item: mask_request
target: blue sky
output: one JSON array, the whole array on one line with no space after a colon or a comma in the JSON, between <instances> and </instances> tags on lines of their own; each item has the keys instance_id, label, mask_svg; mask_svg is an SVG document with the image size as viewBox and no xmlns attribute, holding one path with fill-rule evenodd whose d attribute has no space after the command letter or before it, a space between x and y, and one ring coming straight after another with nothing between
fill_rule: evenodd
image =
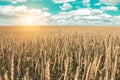
<instances>
[{"instance_id":1,"label":"blue sky","mask_svg":"<svg viewBox=\"0 0 120 80\"><path fill-rule=\"evenodd\" d=\"M6 25L10 26L13 25L63 25L82 26L120 26L120 0L0 0L0 24L1 26Z\"/></svg>"}]
</instances>

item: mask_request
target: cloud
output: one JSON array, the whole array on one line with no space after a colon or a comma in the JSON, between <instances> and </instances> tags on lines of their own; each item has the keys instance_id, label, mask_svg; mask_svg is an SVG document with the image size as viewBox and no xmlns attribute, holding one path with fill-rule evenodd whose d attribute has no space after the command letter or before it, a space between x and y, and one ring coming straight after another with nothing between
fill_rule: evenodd
<instances>
[{"instance_id":1,"label":"cloud","mask_svg":"<svg viewBox=\"0 0 120 80\"><path fill-rule=\"evenodd\" d=\"M72 10L67 12L63 12L63 11L55 15L56 14L51 14L48 12L43 11L45 10L37 9L29 9L25 6L0 6L0 25L28 25L28 23L26 23L27 20L32 19L32 20L31 24L32 23L35 25L69 25L67 26L72 25L89 25L87 26L92 25L112 25L112 26L116 25L120 25L120 16L112 16L108 14L104 13L105 12L101 9L82 8L80 8L76 10Z\"/></svg>"},{"instance_id":2,"label":"cloud","mask_svg":"<svg viewBox=\"0 0 120 80\"><path fill-rule=\"evenodd\" d=\"M51 0L55 3L61 3L72 2L77 1L75 0Z\"/></svg>"},{"instance_id":3,"label":"cloud","mask_svg":"<svg viewBox=\"0 0 120 80\"><path fill-rule=\"evenodd\" d=\"M119 26L120 24L120 16L114 16L114 19L116 20L115 24L116 22Z\"/></svg>"},{"instance_id":4,"label":"cloud","mask_svg":"<svg viewBox=\"0 0 120 80\"><path fill-rule=\"evenodd\" d=\"M19 2L26 2L28 0L1 0L6 2L10 2L14 4L15 4Z\"/></svg>"},{"instance_id":5,"label":"cloud","mask_svg":"<svg viewBox=\"0 0 120 80\"><path fill-rule=\"evenodd\" d=\"M114 12L118 11L118 8L116 6L106 6L99 8L104 11L116 11Z\"/></svg>"},{"instance_id":6,"label":"cloud","mask_svg":"<svg viewBox=\"0 0 120 80\"><path fill-rule=\"evenodd\" d=\"M28 10L27 7L23 6L16 6L18 7L10 6L0 6L0 15L14 17L15 16L19 16L23 14L26 14Z\"/></svg>"},{"instance_id":7,"label":"cloud","mask_svg":"<svg viewBox=\"0 0 120 80\"><path fill-rule=\"evenodd\" d=\"M90 2L90 0L83 0L83 4L84 2L85 4Z\"/></svg>"},{"instance_id":8,"label":"cloud","mask_svg":"<svg viewBox=\"0 0 120 80\"><path fill-rule=\"evenodd\" d=\"M56 15L52 15L50 20L50 24L57 25L89 25L87 26L92 25L96 26L94 25L98 26L97 25L101 26L100 25L102 26L105 25L109 26L107 25L118 25L118 21L116 24L116 19L112 16L103 12L102 10L98 9L89 9L85 8L83 9L74 10L67 12L60 12L60 13ZM120 21L120 18L119 19Z\"/></svg>"},{"instance_id":9,"label":"cloud","mask_svg":"<svg viewBox=\"0 0 120 80\"><path fill-rule=\"evenodd\" d=\"M90 0L83 0L83 2L82 2L85 6L90 7Z\"/></svg>"},{"instance_id":10,"label":"cloud","mask_svg":"<svg viewBox=\"0 0 120 80\"><path fill-rule=\"evenodd\" d=\"M29 9L25 6L24 5L22 6L0 6L0 15L8 16L12 16L10 17L14 16L19 15L17 16L24 15L30 15L39 16L43 14L44 12L42 10L38 9ZM46 11L45 14L47 13Z\"/></svg>"},{"instance_id":11,"label":"cloud","mask_svg":"<svg viewBox=\"0 0 120 80\"><path fill-rule=\"evenodd\" d=\"M99 3L93 4L96 6L101 6L101 5L100 1Z\"/></svg>"},{"instance_id":12,"label":"cloud","mask_svg":"<svg viewBox=\"0 0 120 80\"><path fill-rule=\"evenodd\" d=\"M101 3L106 4L112 5L119 4L120 2L120 0L99 0Z\"/></svg>"},{"instance_id":13,"label":"cloud","mask_svg":"<svg viewBox=\"0 0 120 80\"><path fill-rule=\"evenodd\" d=\"M92 9L91 12L92 15L96 15L103 14L103 11L99 9Z\"/></svg>"},{"instance_id":14,"label":"cloud","mask_svg":"<svg viewBox=\"0 0 120 80\"><path fill-rule=\"evenodd\" d=\"M43 10L46 11L50 9L45 7L41 10Z\"/></svg>"},{"instance_id":15,"label":"cloud","mask_svg":"<svg viewBox=\"0 0 120 80\"><path fill-rule=\"evenodd\" d=\"M61 10L68 10L72 8L72 7L73 6L68 3L64 3L63 6L60 6Z\"/></svg>"},{"instance_id":16,"label":"cloud","mask_svg":"<svg viewBox=\"0 0 120 80\"><path fill-rule=\"evenodd\" d=\"M50 21L48 20L51 15L50 13L42 11L43 10L37 9L29 9L25 6L16 6L18 7L12 6L0 6L0 18L1 16L0 21L0 25L25 25L26 23L25 24L26 20L29 20L27 19L31 18L33 19L33 23L36 25L45 24L46 23L47 25L47 21Z\"/></svg>"},{"instance_id":17,"label":"cloud","mask_svg":"<svg viewBox=\"0 0 120 80\"><path fill-rule=\"evenodd\" d=\"M81 15L85 16L86 15L90 15L91 13L90 9L86 8L82 8L84 9L79 9L72 12L76 14L74 15Z\"/></svg>"}]
</instances>

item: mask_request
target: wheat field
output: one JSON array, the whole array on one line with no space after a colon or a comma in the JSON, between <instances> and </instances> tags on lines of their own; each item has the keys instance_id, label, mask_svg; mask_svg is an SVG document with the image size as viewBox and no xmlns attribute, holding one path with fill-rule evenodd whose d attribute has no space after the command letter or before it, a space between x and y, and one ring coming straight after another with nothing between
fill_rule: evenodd
<instances>
[{"instance_id":1,"label":"wheat field","mask_svg":"<svg viewBox=\"0 0 120 80\"><path fill-rule=\"evenodd\" d=\"M0 80L120 80L120 28L118 27L1 27L0 30Z\"/></svg>"}]
</instances>

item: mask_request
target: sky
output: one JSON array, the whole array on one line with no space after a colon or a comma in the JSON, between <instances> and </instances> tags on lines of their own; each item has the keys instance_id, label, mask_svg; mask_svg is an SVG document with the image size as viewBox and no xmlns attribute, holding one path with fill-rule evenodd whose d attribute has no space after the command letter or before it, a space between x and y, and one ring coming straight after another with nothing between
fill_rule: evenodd
<instances>
[{"instance_id":1,"label":"sky","mask_svg":"<svg viewBox=\"0 0 120 80\"><path fill-rule=\"evenodd\" d=\"M72 26L120 26L120 0L0 0L0 26L4 26L21 25L55 25Z\"/></svg>"}]
</instances>

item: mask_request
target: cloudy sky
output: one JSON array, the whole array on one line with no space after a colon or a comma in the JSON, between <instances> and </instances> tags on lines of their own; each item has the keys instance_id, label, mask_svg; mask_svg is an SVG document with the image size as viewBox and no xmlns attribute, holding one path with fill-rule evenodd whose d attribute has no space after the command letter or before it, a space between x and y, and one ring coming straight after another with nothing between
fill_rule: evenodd
<instances>
[{"instance_id":1,"label":"cloudy sky","mask_svg":"<svg viewBox=\"0 0 120 80\"><path fill-rule=\"evenodd\" d=\"M7 25L7 26L16 25L68 25L75 26L73 25L80 26L90 26L120 26L120 0L0 0L0 26Z\"/></svg>"}]
</instances>

